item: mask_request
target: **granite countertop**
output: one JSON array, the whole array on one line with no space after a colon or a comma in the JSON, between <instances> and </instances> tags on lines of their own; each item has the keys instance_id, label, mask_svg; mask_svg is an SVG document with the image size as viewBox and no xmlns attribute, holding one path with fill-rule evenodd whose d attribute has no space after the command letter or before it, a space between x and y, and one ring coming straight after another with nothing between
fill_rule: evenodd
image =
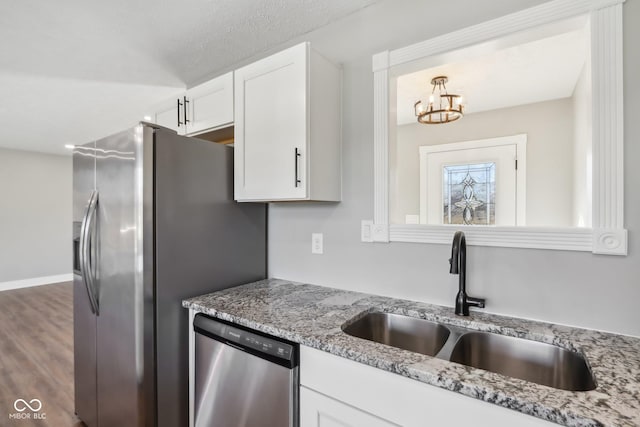
<instances>
[{"instance_id":1,"label":"granite countertop","mask_svg":"<svg viewBox=\"0 0 640 427\"><path fill-rule=\"evenodd\" d=\"M426 383L567 426L640 426L640 339L626 336L489 314L475 311L468 317L455 316L452 308L275 279L268 279L182 301L184 306L241 325ZM586 354L597 382L596 390L584 392L563 391L442 360L350 336L340 329L344 323L369 311L381 311L421 318L461 327L492 332L554 344Z\"/></svg>"}]
</instances>

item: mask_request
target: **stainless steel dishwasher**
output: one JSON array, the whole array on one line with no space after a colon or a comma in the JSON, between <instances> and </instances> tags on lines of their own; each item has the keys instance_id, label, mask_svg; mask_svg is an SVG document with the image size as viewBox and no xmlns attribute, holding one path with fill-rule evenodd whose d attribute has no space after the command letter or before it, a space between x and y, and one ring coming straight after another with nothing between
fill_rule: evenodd
<instances>
[{"instance_id":1,"label":"stainless steel dishwasher","mask_svg":"<svg viewBox=\"0 0 640 427\"><path fill-rule=\"evenodd\" d=\"M299 380L298 375L298 345L286 341L200 314L194 318L195 344L195 388L194 419L195 427L298 427L299 412L298 405Z\"/></svg>"}]
</instances>

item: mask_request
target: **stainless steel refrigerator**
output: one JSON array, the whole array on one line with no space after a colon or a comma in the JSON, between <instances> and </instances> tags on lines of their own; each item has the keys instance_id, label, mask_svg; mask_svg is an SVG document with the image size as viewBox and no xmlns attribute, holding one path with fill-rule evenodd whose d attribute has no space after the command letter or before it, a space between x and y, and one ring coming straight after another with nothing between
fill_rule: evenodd
<instances>
[{"instance_id":1,"label":"stainless steel refrigerator","mask_svg":"<svg viewBox=\"0 0 640 427\"><path fill-rule=\"evenodd\" d=\"M74 148L73 158L75 409L77 414L89 427L134 426L185 427L188 423L188 312L181 307L182 299L260 279L266 277L266 204L239 204L233 201L233 148L180 135L170 130L141 122L132 129Z\"/></svg>"}]
</instances>

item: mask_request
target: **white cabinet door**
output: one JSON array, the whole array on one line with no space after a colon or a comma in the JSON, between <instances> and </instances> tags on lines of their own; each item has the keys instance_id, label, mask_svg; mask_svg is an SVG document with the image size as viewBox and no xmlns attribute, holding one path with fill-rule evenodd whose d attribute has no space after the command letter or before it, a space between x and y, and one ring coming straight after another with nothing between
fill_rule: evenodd
<instances>
[{"instance_id":1,"label":"white cabinet door","mask_svg":"<svg viewBox=\"0 0 640 427\"><path fill-rule=\"evenodd\" d=\"M280 200L303 199L307 196L307 181L306 177L308 130L307 68L308 44L304 43L271 56L235 71L235 195L237 200Z\"/></svg>"},{"instance_id":2,"label":"white cabinet door","mask_svg":"<svg viewBox=\"0 0 640 427\"><path fill-rule=\"evenodd\" d=\"M153 119L154 123L167 128L175 130L178 134L182 135L186 134L186 128L184 120L184 95L180 95L159 105L155 109L155 113Z\"/></svg>"},{"instance_id":3,"label":"white cabinet door","mask_svg":"<svg viewBox=\"0 0 640 427\"><path fill-rule=\"evenodd\" d=\"M233 124L233 71L197 86L155 107L152 121L157 124L174 130L181 135L195 135L208 130L229 126Z\"/></svg>"},{"instance_id":4,"label":"white cabinet door","mask_svg":"<svg viewBox=\"0 0 640 427\"><path fill-rule=\"evenodd\" d=\"M386 422L383 426L398 425L405 427L446 426L462 426L487 427L506 426L529 427L552 427L557 425L545 420L430 385L305 346L300 346L300 373L301 389L306 388L336 401L348 407ZM305 408L306 419L313 419L314 414ZM373 424L346 424L346 426L355 425L366 427ZM301 417L304 403L301 391ZM318 424L302 424L303 427L314 426ZM327 414L338 413L323 409Z\"/></svg>"},{"instance_id":5,"label":"white cabinet door","mask_svg":"<svg viewBox=\"0 0 640 427\"><path fill-rule=\"evenodd\" d=\"M283 201L296 200L341 201L341 69L310 48L309 43L302 43L235 71L234 79L235 91L235 199L239 201Z\"/></svg>"},{"instance_id":6,"label":"white cabinet door","mask_svg":"<svg viewBox=\"0 0 640 427\"><path fill-rule=\"evenodd\" d=\"M399 426L343 403L313 391L304 387L300 387L300 427L392 427Z\"/></svg>"},{"instance_id":7,"label":"white cabinet door","mask_svg":"<svg viewBox=\"0 0 640 427\"><path fill-rule=\"evenodd\" d=\"M232 124L234 115L233 106L233 72L228 73L188 90L186 95L187 103L186 109L187 133L191 135L203 132L203 131L227 126Z\"/></svg>"}]
</instances>

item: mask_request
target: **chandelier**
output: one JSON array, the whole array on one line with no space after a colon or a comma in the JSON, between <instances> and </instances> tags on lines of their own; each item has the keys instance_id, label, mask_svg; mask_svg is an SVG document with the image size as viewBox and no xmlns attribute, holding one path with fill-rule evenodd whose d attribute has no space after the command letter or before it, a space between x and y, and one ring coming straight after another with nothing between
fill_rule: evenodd
<instances>
[{"instance_id":1,"label":"chandelier","mask_svg":"<svg viewBox=\"0 0 640 427\"><path fill-rule=\"evenodd\" d=\"M440 124L452 122L457 120L463 116L463 111L462 96L447 93L446 84L449 79L445 76L437 76L430 81L433 86L431 95L429 96L428 105L425 106L421 100L417 101L414 105L415 114L419 123L428 124Z\"/></svg>"}]
</instances>

